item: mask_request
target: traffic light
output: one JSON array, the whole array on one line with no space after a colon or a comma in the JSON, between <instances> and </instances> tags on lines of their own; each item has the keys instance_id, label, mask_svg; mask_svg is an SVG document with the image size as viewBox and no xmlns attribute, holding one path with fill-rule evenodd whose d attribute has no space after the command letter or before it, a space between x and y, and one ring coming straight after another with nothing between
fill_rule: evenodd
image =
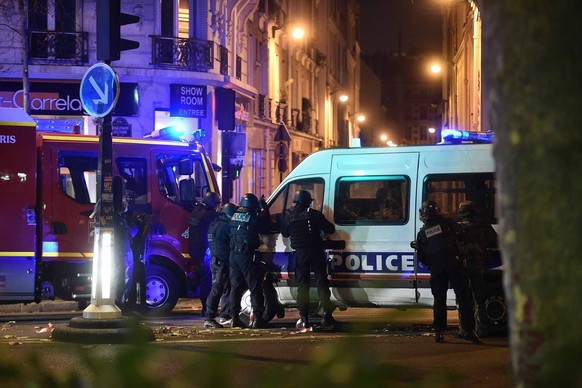
<instances>
[{"instance_id":1,"label":"traffic light","mask_svg":"<svg viewBox=\"0 0 582 388\"><path fill-rule=\"evenodd\" d=\"M240 176L241 170L244 165L244 159L235 158L231 158L230 163L228 167L228 178L233 181L239 178Z\"/></svg>"},{"instance_id":2,"label":"traffic light","mask_svg":"<svg viewBox=\"0 0 582 388\"><path fill-rule=\"evenodd\" d=\"M97 20L97 60L110 61L119 60L121 51L136 49L140 46L139 42L134 41L121 38L121 26L129 24L137 23L141 20L138 16L121 13L120 0L97 0Z\"/></svg>"}]
</instances>

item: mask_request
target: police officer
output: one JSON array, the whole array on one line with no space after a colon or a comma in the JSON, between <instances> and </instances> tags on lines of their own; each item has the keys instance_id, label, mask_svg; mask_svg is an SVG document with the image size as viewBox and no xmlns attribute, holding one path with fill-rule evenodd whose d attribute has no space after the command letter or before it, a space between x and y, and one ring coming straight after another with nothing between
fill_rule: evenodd
<instances>
[{"instance_id":1,"label":"police officer","mask_svg":"<svg viewBox=\"0 0 582 388\"><path fill-rule=\"evenodd\" d=\"M229 263L230 267L229 271L231 284L230 303L232 321L230 327L245 327L244 323L239 319L240 307L240 302L244 291L249 288L251 296L251 304L255 319L250 323L253 328L265 328L267 324L263 317L264 311L264 295L262 289L263 274L254 261L255 250L261 245L259 234L264 234L268 232L268 222L264 221L262 217L264 213L259 217L260 204L258 199L253 193L247 193L241 199L239 207L232 217L229 223L231 236L230 245L231 250Z\"/></svg>"},{"instance_id":2,"label":"police officer","mask_svg":"<svg viewBox=\"0 0 582 388\"><path fill-rule=\"evenodd\" d=\"M206 319L204 323L204 328L222 328L223 326L215 320L220 300L228 303L221 305L223 311L228 311L229 307L228 298L221 298L226 289L229 294L230 289L229 272L230 238L230 231L229 222L236 210L237 206L228 202L223 207L218 217L210 224L208 232L208 238L211 254L212 288L206 302Z\"/></svg>"},{"instance_id":3,"label":"police officer","mask_svg":"<svg viewBox=\"0 0 582 388\"><path fill-rule=\"evenodd\" d=\"M461 245L463 257L465 261L466 272L470 282L470 288L472 296L471 300L475 318L478 336L483 337L488 335L484 288L485 284L484 276L487 259L487 249L497 249L497 234L491 225L480 220L477 215L477 205L472 201L464 201L460 203L457 215L457 219L462 231L462 236ZM461 336L465 335L465 331L461 324L459 335Z\"/></svg>"},{"instance_id":4,"label":"police officer","mask_svg":"<svg viewBox=\"0 0 582 388\"><path fill-rule=\"evenodd\" d=\"M420 210L420 219L424 224L417 236L416 247L418 260L430 268L431 276L430 281L432 294L434 298L433 313L434 317L435 341L439 343L444 341L443 333L447 325L447 312L446 303L447 291L450 283L455 292L459 306L460 317L463 321L462 326L468 330L463 338L478 344L479 340L474 331L474 321L469 300L468 280L461 264L461 254L457 237L459 227L455 221L442 216L435 201L425 201Z\"/></svg>"},{"instance_id":5,"label":"police officer","mask_svg":"<svg viewBox=\"0 0 582 388\"><path fill-rule=\"evenodd\" d=\"M129 210L126 214L126 219L132 234L130 245L133 257L133 264L127 267L126 281L130 283L126 285L125 306L125 312L133 312L138 316L146 313L147 308L146 303L146 279L144 259L145 249L151 228L152 218L150 214L138 213Z\"/></svg>"},{"instance_id":6,"label":"police officer","mask_svg":"<svg viewBox=\"0 0 582 388\"><path fill-rule=\"evenodd\" d=\"M216 210L221 201L220 196L214 192L207 192L204 196L202 202L195 205L189 217L189 253L196 266L194 277L195 286L199 286L199 295L202 305L202 315L205 317L206 303L211 287L211 274L210 270L206 264L205 259L209 246L208 239L208 231L210 224L219 216Z\"/></svg>"},{"instance_id":7,"label":"police officer","mask_svg":"<svg viewBox=\"0 0 582 388\"><path fill-rule=\"evenodd\" d=\"M124 195L122 208L115 206L115 212L113 220L114 229L116 265L116 303L124 315L131 312L131 297L133 282L133 265L134 257L131 245L132 236L137 231L131 227L128 221L127 204L125 195Z\"/></svg>"},{"instance_id":8,"label":"police officer","mask_svg":"<svg viewBox=\"0 0 582 388\"><path fill-rule=\"evenodd\" d=\"M333 328L338 324L331 314L336 307L330 301L331 294L327 277L326 262L322 241L321 233L330 234L336 232L333 224L329 222L321 212L310 207L312 200L311 194L305 190L298 190L294 197L295 206L286 214L282 221L281 232L284 237L290 237L291 245L295 252L296 269L295 274L298 284L297 302L300 315L300 320L297 325L298 328L309 328L308 314L309 304L309 287L311 270L315 273L317 292L324 310L323 318L321 322L322 326Z\"/></svg>"}]
</instances>

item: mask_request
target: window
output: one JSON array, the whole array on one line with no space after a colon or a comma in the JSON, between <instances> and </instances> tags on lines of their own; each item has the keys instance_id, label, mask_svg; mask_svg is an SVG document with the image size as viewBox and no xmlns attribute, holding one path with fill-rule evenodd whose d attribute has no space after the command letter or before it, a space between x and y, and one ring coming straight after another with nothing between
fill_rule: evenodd
<instances>
[{"instance_id":1,"label":"window","mask_svg":"<svg viewBox=\"0 0 582 388\"><path fill-rule=\"evenodd\" d=\"M147 202L147 183L146 158L140 158L118 157L116 160L118 170L120 175L125 179L126 185L126 195L131 199L130 202L136 205L145 205Z\"/></svg>"},{"instance_id":2,"label":"window","mask_svg":"<svg viewBox=\"0 0 582 388\"><path fill-rule=\"evenodd\" d=\"M309 178L311 179L298 180L291 182L281 190L270 204L269 208L272 224L272 228L271 232L280 232L281 222L286 210L293 206L293 197L298 190L308 190L313 198L312 207L317 210L322 211L323 207L324 181L320 178Z\"/></svg>"},{"instance_id":3,"label":"window","mask_svg":"<svg viewBox=\"0 0 582 388\"><path fill-rule=\"evenodd\" d=\"M62 191L69 197L82 204L96 203L97 194L96 193L96 175L98 159L97 154L84 154L63 152L58 155L59 167L59 184Z\"/></svg>"},{"instance_id":4,"label":"window","mask_svg":"<svg viewBox=\"0 0 582 388\"><path fill-rule=\"evenodd\" d=\"M422 125L421 124L419 131L419 137L421 141L426 141L427 139L428 133L428 129L426 126Z\"/></svg>"},{"instance_id":5,"label":"window","mask_svg":"<svg viewBox=\"0 0 582 388\"><path fill-rule=\"evenodd\" d=\"M423 201L428 200L434 200L438 205L444 215L454 218L456 217L459 204L463 201L470 200L476 203L479 216L486 222L493 224L497 223L495 215L496 193L495 178L493 173L466 173L464 174L434 174L426 176L423 186Z\"/></svg>"},{"instance_id":6,"label":"window","mask_svg":"<svg viewBox=\"0 0 582 388\"><path fill-rule=\"evenodd\" d=\"M336 186L334 209L334 220L336 224L380 225L393 224L405 224L408 220L408 210L410 179L405 176L382 176L378 177L352 177L339 179Z\"/></svg>"},{"instance_id":7,"label":"window","mask_svg":"<svg viewBox=\"0 0 582 388\"><path fill-rule=\"evenodd\" d=\"M197 154L161 154L157 156L158 179L158 185L160 193L170 200L189 210L194 201L201 201L205 193L210 191L208 179L201 157Z\"/></svg>"}]
</instances>

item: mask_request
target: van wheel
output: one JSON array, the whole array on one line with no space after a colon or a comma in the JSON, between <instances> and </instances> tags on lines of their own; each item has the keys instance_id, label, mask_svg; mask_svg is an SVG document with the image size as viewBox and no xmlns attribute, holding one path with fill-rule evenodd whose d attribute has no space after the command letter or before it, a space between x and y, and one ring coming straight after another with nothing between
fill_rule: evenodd
<instances>
[{"instance_id":1,"label":"van wheel","mask_svg":"<svg viewBox=\"0 0 582 388\"><path fill-rule=\"evenodd\" d=\"M168 315L173 309L177 303L179 296L179 289L177 281L171 271L163 267L156 265L146 266L146 276L145 289L146 297L146 307L150 315Z\"/></svg>"},{"instance_id":2,"label":"van wheel","mask_svg":"<svg viewBox=\"0 0 582 388\"><path fill-rule=\"evenodd\" d=\"M265 311L263 317L267 322L271 321L276 316L283 319L285 311L283 306L279 302L277 292L271 283L263 284L263 291L265 298ZM240 319L246 324L248 324L250 320L250 315L252 310L250 290L246 290L241 299Z\"/></svg>"},{"instance_id":3,"label":"van wheel","mask_svg":"<svg viewBox=\"0 0 582 388\"><path fill-rule=\"evenodd\" d=\"M507 335L508 316L507 307L503 288L501 284L487 284L484 289L485 299L485 304L484 302L487 329L490 335Z\"/></svg>"}]
</instances>

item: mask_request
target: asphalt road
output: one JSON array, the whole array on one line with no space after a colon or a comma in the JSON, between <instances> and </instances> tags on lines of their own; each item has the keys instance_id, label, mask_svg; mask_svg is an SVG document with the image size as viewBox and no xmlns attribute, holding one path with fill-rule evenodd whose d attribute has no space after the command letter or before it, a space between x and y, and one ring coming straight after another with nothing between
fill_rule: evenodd
<instances>
[{"instance_id":1,"label":"asphalt road","mask_svg":"<svg viewBox=\"0 0 582 388\"><path fill-rule=\"evenodd\" d=\"M307 387L332 384L336 386L377 386L512 387L508 338L486 338L481 345L455 338L456 312L449 313L449 330L444 344L436 344L430 327L431 309L413 309L407 310L354 308L335 313L343 328L336 332L298 333L294 326L298 314L289 308L284 319L275 319L268 329L231 329L205 330L197 301L182 301L171 317L149 318L142 321L155 334L155 341L133 345L79 344L51 340L51 332L54 327L68 324L67 312L53 312L14 314L9 317L6 313L0 314L1 337L0 342L0 386L18 386L32 382L46 385L46 379L63 384L71 379L82 381L89 386L219 386L223 384L248 386ZM68 311L70 317L79 316L81 311ZM12 367L15 372L12 376L5 374Z\"/></svg>"}]
</instances>

